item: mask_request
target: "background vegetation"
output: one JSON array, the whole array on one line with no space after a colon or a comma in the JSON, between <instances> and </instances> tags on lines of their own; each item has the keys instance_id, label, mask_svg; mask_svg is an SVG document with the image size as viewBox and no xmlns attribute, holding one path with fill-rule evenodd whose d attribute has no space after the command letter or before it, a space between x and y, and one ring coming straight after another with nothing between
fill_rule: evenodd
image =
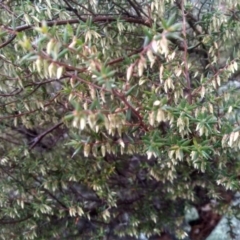
<instances>
[{"instance_id":1,"label":"background vegetation","mask_svg":"<svg viewBox=\"0 0 240 240\"><path fill-rule=\"evenodd\" d=\"M238 0L225 1L141 0L111 0L13 1L0 1L0 168L0 239L120 239L184 239L205 240L226 212L235 216L239 214L238 204L230 205L239 189L239 177L240 163L239 158L240 136L238 80L239 71L240 7ZM184 218L189 208L197 211L197 218L189 222ZM235 237L234 230L229 220L229 239Z\"/></svg>"}]
</instances>

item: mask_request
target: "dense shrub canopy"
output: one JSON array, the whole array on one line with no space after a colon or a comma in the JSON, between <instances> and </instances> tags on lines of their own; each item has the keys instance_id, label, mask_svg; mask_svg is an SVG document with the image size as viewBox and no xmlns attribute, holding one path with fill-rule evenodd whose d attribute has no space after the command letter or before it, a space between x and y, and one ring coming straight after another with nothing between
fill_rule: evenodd
<instances>
[{"instance_id":1,"label":"dense shrub canopy","mask_svg":"<svg viewBox=\"0 0 240 240\"><path fill-rule=\"evenodd\" d=\"M0 239L117 239L123 235L127 239L163 235L171 239L170 235L180 238L205 239L228 209L232 214L238 215L238 207L228 207L234 195L239 189L239 174L240 166L239 155L240 141L239 112L240 100L237 92L240 86L238 78L240 27L240 6L237 0L225 1L111 0L13 1L0 1L0 137L1 141L0 154ZM195 206L200 218L190 223L192 227L189 233L184 217L187 210ZM204 212L208 212L207 227L203 229L205 218Z\"/></svg>"}]
</instances>

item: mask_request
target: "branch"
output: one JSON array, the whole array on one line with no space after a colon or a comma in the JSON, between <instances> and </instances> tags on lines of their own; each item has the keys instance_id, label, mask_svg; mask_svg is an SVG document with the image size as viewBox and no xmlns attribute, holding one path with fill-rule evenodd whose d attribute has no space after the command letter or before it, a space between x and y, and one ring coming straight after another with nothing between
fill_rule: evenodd
<instances>
[{"instance_id":1,"label":"branch","mask_svg":"<svg viewBox=\"0 0 240 240\"><path fill-rule=\"evenodd\" d=\"M182 31L184 39L183 43L184 51L183 59L184 63L185 70L184 73L186 80L187 84L188 100L191 105L192 101L191 88L191 83L189 74L188 61L187 63L188 47L187 43L186 26L186 15L184 7L184 1L182 0L181 3L181 8L183 24L183 29Z\"/></svg>"},{"instance_id":2,"label":"branch","mask_svg":"<svg viewBox=\"0 0 240 240\"><path fill-rule=\"evenodd\" d=\"M42 186L42 182L38 180L39 179L32 174L30 174L33 179L39 183L40 183L41 187L40 188L46 193L60 205L63 209L68 210L68 207L62 202L52 193L47 189L43 187Z\"/></svg>"},{"instance_id":3,"label":"branch","mask_svg":"<svg viewBox=\"0 0 240 240\"><path fill-rule=\"evenodd\" d=\"M135 3L130 0L128 0L129 3L135 11L137 13L138 17L141 17L141 14L138 8L135 4Z\"/></svg>"},{"instance_id":4,"label":"branch","mask_svg":"<svg viewBox=\"0 0 240 240\"><path fill-rule=\"evenodd\" d=\"M11 97L16 95L23 91L23 89L17 89L13 90L11 93L5 94L0 94L1 97Z\"/></svg>"},{"instance_id":5,"label":"branch","mask_svg":"<svg viewBox=\"0 0 240 240\"><path fill-rule=\"evenodd\" d=\"M74 13L78 18L79 20L84 21L80 15L79 15L77 10L72 7L68 2L68 0L63 0L68 7L68 9Z\"/></svg>"},{"instance_id":6,"label":"branch","mask_svg":"<svg viewBox=\"0 0 240 240\"><path fill-rule=\"evenodd\" d=\"M147 22L146 19L139 18L135 18L122 16L118 17L110 16L95 16L97 17L92 17L92 21L93 23L100 22L115 22L118 20L122 20L131 23L139 24L144 25L151 28L150 23ZM81 21L78 19L70 19L68 20L60 20L46 21L46 25L50 27L53 26L57 26L71 24L79 24ZM21 25L23 26L19 26L13 29L6 26L3 26L3 28L14 33L20 32L33 29L37 26L31 25ZM82 16L81 19L84 23L85 22L92 16ZM41 27L42 26L42 22L38 25Z\"/></svg>"},{"instance_id":7,"label":"branch","mask_svg":"<svg viewBox=\"0 0 240 240\"><path fill-rule=\"evenodd\" d=\"M93 15L95 15L94 12L87 8L83 5L78 2L74 1L75 0L70 0L72 3L82 8L86 11L92 14Z\"/></svg>"},{"instance_id":8,"label":"branch","mask_svg":"<svg viewBox=\"0 0 240 240\"><path fill-rule=\"evenodd\" d=\"M30 114L34 113L40 110L41 109L35 109L27 112L15 114L6 116L0 116L0 120L15 118L16 118ZM60 95L59 93L56 95L51 99L50 100L48 103L44 104L44 107L46 107L52 104L52 102ZM5 106L8 104L3 105Z\"/></svg>"},{"instance_id":9,"label":"branch","mask_svg":"<svg viewBox=\"0 0 240 240\"><path fill-rule=\"evenodd\" d=\"M34 148L45 136L53 131L57 128L61 126L63 123L64 122L59 122L59 123L55 125L49 129L45 131L41 134L34 138L32 142L33 142L30 147L30 150Z\"/></svg>"},{"instance_id":10,"label":"branch","mask_svg":"<svg viewBox=\"0 0 240 240\"><path fill-rule=\"evenodd\" d=\"M123 101L128 108L132 110L135 115L139 120L140 122L140 126L143 127L144 130L147 131L148 131L148 127L144 124L142 116L140 116L139 112L135 110L135 108L129 104L129 103L125 98L125 96L118 92L119 91L113 89L112 91L115 95L116 96Z\"/></svg>"},{"instance_id":11,"label":"branch","mask_svg":"<svg viewBox=\"0 0 240 240\"><path fill-rule=\"evenodd\" d=\"M12 42L16 37L16 34L13 34L7 41L0 45L0 49L6 46Z\"/></svg>"},{"instance_id":12,"label":"branch","mask_svg":"<svg viewBox=\"0 0 240 240\"><path fill-rule=\"evenodd\" d=\"M119 62L124 61L122 60L126 59L126 57L119 57L119 58L112 60L107 63L107 65L112 65ZM141 52L142 52L143 48L139 48L141 49L137 49L132 52L126 56L131 57L133 55L137 54Z\"/></svg>"},{"instance_id":13,"label":"branch","mask_svg":"<svg viewBox=\"0 0 240 240\"><path fill-rule=\"evenodd\" d=\"M28 215L28 216L22 219L9 221L5 221L2 219L0 219L0 224L6 224L4 225L10 224L14 224L22 222L28 220L30 218L32 218L32 215Z\"/></svg>"},{"instance_id":14,"label":"branch","mask_svg":"<svg viewBox=\"0 0 240 240\"><path fill-rule=\"evenodd\" d=\"M193 48L188 48L188 53L195 52L201 54L204 58L205 62L204 63L204 68L209 64L208 55L208 51L207 53L206 48L203 42L202 43L203 38L201 35L203 34L201 30L197 28L197 25L201 27L203 27L202 26L198 24L198 20L195 18L193 14L189 12L184 9L182 9L182 2L179 0L175 2L178 8L178 9L182 11L182 15L185 16L185 20L184 27L187 28L185 27L186 21L189 25L197 35L198 36L200 36L199 41L199 43ZM185 51L184 50L185 46L183 46L178 49ZM195 48L200 45L202 46L202 49Z\"/></svg>"}]
</instances>

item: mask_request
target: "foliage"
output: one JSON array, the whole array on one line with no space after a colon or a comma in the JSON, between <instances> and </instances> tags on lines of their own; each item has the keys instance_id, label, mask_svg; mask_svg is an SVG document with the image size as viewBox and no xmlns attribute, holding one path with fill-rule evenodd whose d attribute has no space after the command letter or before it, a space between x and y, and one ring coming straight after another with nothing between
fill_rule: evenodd
<instances>
[{"instance_id":1,"label":"foliage","mask_svg":"<svg viewBox=\"0 0 240 240\"><path fill-rule=\"evenodd\" d=\"M238 78L240 25L238 0L222 2L206 2L143 0L124 0L28 1L0 1L0 127L1 149L0 169L1 173L0 190L0 235L2 239L101 239L120 236L137 237L143 234L147 236L169 232L182 239L188 234L184 229L184 213L191 206L201 207L212 199L217 200L216 211L220 213L225 212L229 202L225 196L239 191L239 153L240 143L238 82L227 83ZM236 215L239 209L235 206L231 211Z\"/></svg>"}]
</instances>

